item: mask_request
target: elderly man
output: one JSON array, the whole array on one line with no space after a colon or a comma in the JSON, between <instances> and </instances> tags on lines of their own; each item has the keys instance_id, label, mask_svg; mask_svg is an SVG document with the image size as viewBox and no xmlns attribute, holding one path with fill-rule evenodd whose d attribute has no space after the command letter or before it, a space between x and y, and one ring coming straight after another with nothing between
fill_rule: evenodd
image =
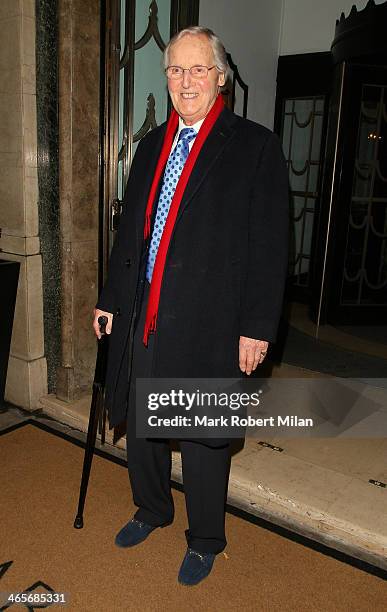
<instances>
[{"instance_id":1,"label":"elderly man","mask_svg":"<svg viewBox=\"0 0 387 612\"><path fill-rule=\"evenodd\" d=\"M281 309L287 261L288 203L287 173L278 138L266 128L237 116L224 107L220 90L225 83L228 68L224 46L211 30L192 26L174 36L165 50L165 71L173 109L169 120L146 135L139 144L131 167L120 225L110 258L108 278L94 311L94 331L100 337L98 317L104 314L108 319L106 333L110 333L106 396L111 428L127 418L127 445L128 467L134 502L138 509L133 517L116 536L117 546L129 547L144 541L153 530L171 524L174 510L170 486L171 453L168 439L136 438L135 384L138 377L212 378L250 375L264 359L270 342L274 342ZM184 488L189 528L186 532L188 547L177 578L182 585L197 584L210 573L215 558L226 546L224 523L230 460L228 440L180 440Z\"/></svg>"}]
</instances>

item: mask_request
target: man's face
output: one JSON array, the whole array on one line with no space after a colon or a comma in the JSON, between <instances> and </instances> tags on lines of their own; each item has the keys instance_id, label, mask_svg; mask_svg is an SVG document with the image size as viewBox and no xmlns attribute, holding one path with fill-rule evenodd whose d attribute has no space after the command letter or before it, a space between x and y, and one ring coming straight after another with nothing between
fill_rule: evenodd
<instances>
[{"instance_id":1,"label":"man's face","mask_svg":"<svg viewBox=\"0 0 387 612\"><path fill-rule=\"evenodd\" d=\"M224 85L224 75L215 68L208 72L208 76L203 79L194 79L188 71L184 71L184 76L176 80L168 79L168 89L174 108L186 125L191 125L204 118L214 103L218 93L218 87ZM170 47L169 54L169 65L179 66L183 68L190 68L196 65L200 65L209 67L214 66L215 62L211 45L205 35L191 35L187 34Z\"/></svg>"}]
</instances>

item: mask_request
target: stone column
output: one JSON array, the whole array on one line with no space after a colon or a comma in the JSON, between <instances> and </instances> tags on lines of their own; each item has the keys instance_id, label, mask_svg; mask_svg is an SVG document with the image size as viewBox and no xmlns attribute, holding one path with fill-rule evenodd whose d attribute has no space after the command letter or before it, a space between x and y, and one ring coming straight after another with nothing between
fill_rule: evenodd
<instances>
[{"instance_id":1,"label":"stone column","mask_svg":"<svg viewBox=\"0 0 387 612\"><path fill-rule=\"evenodd\" d=\"M93 308L97 298L98 258L99 137L99 61L100 53L99 30L99 0L59 0L59 172L60 225L61 243L61 319L62 349L61 364L57 373L57 397L68 402L81 397L90 390L95 362L96 342L91 325Z\"/></svg>"},{"instance_id":2,"label":"stone column","mask_svg":"<svg viewBox=\"0 0 387 612\"><path fill-rule=\"evenodd\" d=\"M42 279L42 264L40 250L38 210L35 63L35 0L0 0L0 160L0 258L19 261L21 265L5 397L8 401L28 409L37 409L39 399L47 390L47 370L44 352Z\"/></svg>"}]
</instances>

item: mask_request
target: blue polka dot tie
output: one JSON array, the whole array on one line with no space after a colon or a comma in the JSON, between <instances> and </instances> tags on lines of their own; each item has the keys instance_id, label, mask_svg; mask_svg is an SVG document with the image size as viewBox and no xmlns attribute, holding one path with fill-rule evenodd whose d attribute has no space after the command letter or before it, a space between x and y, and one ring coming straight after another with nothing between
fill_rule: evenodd
<instances>
[{"instance_id":1,"label":"blue polka dot tie","mask_svg":"<svg viewBox=\"0 0 387 612\"><path fill-rule=\"evenodd\" d=\"M189 153L189 143L194 139L197 134L193 128L185 128L180 131L178 142L169 157L164 174L163 182L157 207L157 211L152 234L147 262L146 275L147 281L151 282L156 257L165 224L178 181Z\"/></svg>"}]
</instances>

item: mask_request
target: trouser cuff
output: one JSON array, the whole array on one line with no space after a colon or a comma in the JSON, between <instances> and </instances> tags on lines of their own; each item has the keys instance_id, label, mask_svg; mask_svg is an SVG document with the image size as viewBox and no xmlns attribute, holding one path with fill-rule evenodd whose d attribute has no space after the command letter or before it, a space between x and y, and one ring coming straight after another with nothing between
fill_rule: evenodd
<instances>
[{"instance_id":1,"label":"trouser cuff","mask_svg":"<svg viewBox=\"0 0 387 612\"><path fill-rule=\"evenodd\" d=\"M169 517L160 517L146 510L139 508L136 512L134 516L135 520L141 521L151 526L156 527L164 527L171 524L173 521L173 515Z\"/></svg>"},{"instance_id":2,"label":"trouser cuff","mask_svg":"<svg viewBox=\"0 0 387 612\"><path fill-rule=\"evenodd\" d=\"M207 553L219 554L224 550L227 544L226 539L208 538L201 538L195 537L190 535L189 530L186 530L185 533L188 547L198 552L206 554Z\"/></svg>"}]
</instances>

